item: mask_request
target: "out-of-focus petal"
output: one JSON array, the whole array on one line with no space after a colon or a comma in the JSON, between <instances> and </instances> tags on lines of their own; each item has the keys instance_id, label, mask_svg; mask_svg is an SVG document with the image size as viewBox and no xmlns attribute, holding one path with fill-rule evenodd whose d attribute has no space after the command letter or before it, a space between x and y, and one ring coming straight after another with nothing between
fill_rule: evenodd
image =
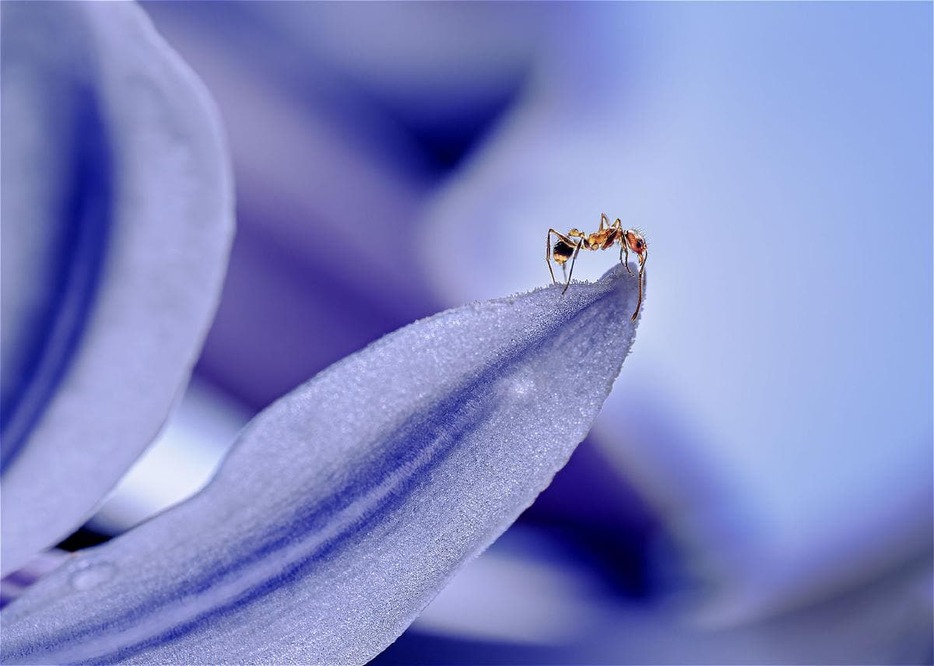
<instances>
[{"instance_id":1,"label":"out-of-focus petal","mask_svg":"<svg viewBox=\"0 0 934 666\"><path fill-rule=\"evenodd\" d=\"M207 485L238 435L253 414L212 387L194 378L189 384L162 431L104 499L86 525L92 531L105 535L118 535L193 495Z\"/></svg>"},{"instance_id":2,"label":"out-of-focus petal","mask_svg":"<svg viewBox=\"0 0 934 666\"><path fill-rule=\"evenodd\" d=\"M405 634L371 663L375 666L418 664L426 666L461 664L785 664L931 664L932 646L932 579L930 566L922 561L820 603L745 626L716 629L701 627L667 603L651 604L606 595L606 586L594 585L592 569L568 565L560 568L543 563L540 552L548 553L548 535L538 535L543 542L532 554L509 553L503 546L518 539L514 528L475 561L465 566ZM533 610L502 616L503 608L512 609L527 602L537 604ZM498 579L506 562L518 570L508 578ZM540 582L547 584L513 595L525 585ZM540 621L529 628L528 621L534 617Z\"/></svg>"},{"instance_id":3,"label":"out-of-focus petal","mask_svg":"<svg viewBox=\"0 0 934 666\"><path fill-rule=\"evenodd\" d=\"M573 285L563 297L559 286L448 311L402 329L341 362L271 406L252 421L208 488L196 497L102 547L84 553L36 585L3 613L3 660L23 663L128 660L149 663L363 663L394 641L462 563L492 543L548 483L586 433L609 392L634 339L636 280L618 266L598 283Z\"/></svg>"},{"instance_id":4,"label":"out-of-focus petal","mask_svg":"<svg viewBox=\"0 0 934 666\"><path fill-rule=\"evenodd\" d=\"M643 73L631 78L626 59L594 62L586 70L601 73L603 85L573 96L557 86L530 97L490 143L437 200L423 239L423 257L434 269L433 283L453 301L481 297L505 285L548 279L542 251L548 227L594 229L602 210L646 231L650 252L646 269L653 286L642 329L647 338L594 429L600 442L609 442L620 467L664 517L691 571L717 591L707 617L718 621L742 621L832 594L930 551L932 518L931 114L930 5L716 5L645 5L642 17L623 16L615 6L593 5L622 52L637 44ZM616 258L581 256L575 275L585 276ZM481 259L461 251L477 238L495 238ZM555 41L556 58L575 58Z\"/></svg>"},{"instance_id":5,"label":"out-of-focus petal","mask_svg":"<svg viewBox=\"0 0 934 666\"><path fill-rule=\"evenodd\" d=\"M536 5L468 3L454 5L427 3L384 3L365 5L342 3L305 3L299 6L253 2L245 7L251 24L279 35L279 40L287 42L295 54L319 58L323 66L334 71L334 76L363 90L370 105L388 109L407 124L425 130L457 122L470 125L492 104L511 98L516 86L527 74L531 55L536 49L543 20L553 12Z\"/></svg>"},{"instance_id":6,"label":"out-of-focus petal","mask_svg":"<svg viewBox=\"0 0 934 666\"><path fill-rule=\"evenodd\" d=\"M25 590L53 570L60 566L72 555L68 552L57 549L51 549L41 553L21 568L0 580L0 608L4 607L23 594Z\"/></svg>"},{"instance_id":7,"label":"out-of-focus petal","mask_svg":"<svg viewBox=\"0 0 934 666\"><path fill-rule=\"evenodd\" d=\"M412 231L430 182L401 129L372 108L372 100L342 78L308 46L298 44L318 41L315 35L295 36L301 27L325 30L319 16L328 12L323 3L292 3L282 7L267 3L154 3L146 7L158 28L206 82L224 117L237 181L238 234L232 250L224 296L195 372L252 408L261 409L302 381L388 332L438 310L410 249ZM287 31L270 19L282 13L294 27ZM350 265L367 265L366 271L348 270Z\"/></svg>"},{"instance_id":8,"label":"out-of-focus petal","mask_svg":"<svg viewBox=\"0 0 934 666\"><path fill-rule=\"evenodd\" d=\"M232 185L217 116L201 83L155 32L141 10L131 3L3 3L3 219L4 359L18 357L6 344L32 344L28 359L15 364L18 374L4 379L4 427L2 566L8 572L79 525L155 435L188 376L216 307L233 229ZM7 292L22 292L29 306L6 309ZM30 270L31 256L47 269ZM19 398L7 404L7 388ZM7 341L7 325L18 333Z\"/></svg>"}]
</instances>

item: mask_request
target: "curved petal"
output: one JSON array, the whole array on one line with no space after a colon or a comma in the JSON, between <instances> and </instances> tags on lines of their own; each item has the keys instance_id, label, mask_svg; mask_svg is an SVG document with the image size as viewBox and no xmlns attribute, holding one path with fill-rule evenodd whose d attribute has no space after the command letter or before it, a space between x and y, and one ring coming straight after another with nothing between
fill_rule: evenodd
<instances>
[{"instance_id":1,"label":"curved petal","mask_svg":"<svg viewBox=\"0 0 934 666\"><path fill-rule=\"evenodd\" d=\"M3 613L3 660L19 662L272 663L364 663L395 639L462 563L485 548L534 500L584 437L610 389L634 338L635 279L618 267L597 284L573 285L563 297L559 286L451 310L406 327L337 364L256 416L209 486L200 495L102 547L86 552L36 585Z\"/></svg>"},{"instance_id":2,"label":"curved petal","mask_svg":"<svg viewBox=\"0 0 934 666\"><path fill-rule=\"evenodd\" d=\"M5 342L4 359L30 357L16 365L19 376L5 377L2 554L3 572L13 570L37 551L56 542L81 522L157 433L179 389L185 384L217 304L233 229L231 177L216 114L200 82L155 33L142 11L131 3L3 4L3 290L36 294L31 304L4 310L5 328L19 333ZM7 256L30 256L36 246L48 269L27 271L29 261L7 263ZM44 341L21 357L6 347L26 340ZM21 397L7 410L7 388ZM51 275L59 282L48 288L41 280Z\"/></svg>"}]
</instances>

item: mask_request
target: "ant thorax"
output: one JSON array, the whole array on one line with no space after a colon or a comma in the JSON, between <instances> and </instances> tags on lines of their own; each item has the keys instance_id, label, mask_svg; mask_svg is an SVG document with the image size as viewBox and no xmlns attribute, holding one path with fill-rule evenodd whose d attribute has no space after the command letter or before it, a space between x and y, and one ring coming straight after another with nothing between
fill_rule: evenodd
<instances>
[{"instance_id":1,"label":"ant thorax","mask_svg":"<svg viewBox=\"0 0 934 666\"><path fill-rule=\"evenodd\" d=\"M586 239L586 245L590 250L606 249L612 246L621 236L620 230L612 228L608 228L589 234Z\"/></svg>"}]
</instances>

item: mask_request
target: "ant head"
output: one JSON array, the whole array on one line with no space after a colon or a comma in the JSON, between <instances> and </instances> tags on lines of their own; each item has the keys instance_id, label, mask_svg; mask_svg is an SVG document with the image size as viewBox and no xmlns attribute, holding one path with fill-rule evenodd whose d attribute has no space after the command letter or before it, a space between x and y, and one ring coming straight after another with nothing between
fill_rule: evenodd
<instances>
[{"instance_id":1,"label":"ant head","mask_svg":"<svg viewBox=\"0 0 934 666\"><path fill-rule=\"evenodd\" d=\"M638 255L640 264L644 262L647 254L647 244L642 234L637 230L630 229L625 232L625 241L629 249L630 250Z\"/></svg>"}]
</instances>

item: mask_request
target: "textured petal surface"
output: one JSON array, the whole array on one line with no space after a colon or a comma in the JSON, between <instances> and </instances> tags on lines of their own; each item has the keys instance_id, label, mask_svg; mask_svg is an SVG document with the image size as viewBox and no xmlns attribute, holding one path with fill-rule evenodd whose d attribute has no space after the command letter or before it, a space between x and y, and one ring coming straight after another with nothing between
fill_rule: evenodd
<instances>
[{"instance_id":1,"label":"textured petal surface","mask_svg":"<svg viewBox=\"0 0 934 666\"><path fill-rule=\"evenodd\" d=\"M155 33L141 9L130 3L25 3L3 6L3 142L4 434L2 571L14 570L37 551L56 542L80 524L156 434L190 372L217 303L233 228L232 188L217 116L200 82Z\"/></svg>"},{"instance_id":2,"label":"textured petal surface","mask_svg":"<svg viewBox=\"0 0 934 666\"><path fill-rule=\"evenodd\" d=\"M573 285L563 297L557 286L448 311L399 330L327 370L277 402L252 421L210 485L201 494L106 545L84 553L49 576L3 612L3 661L25 662L326 663L364 663L395 639L462 563L490 544L549 483L587 432L609 392L634 339L635 279L618 266L597 283Z\"/></svg>"}]
</instances>

